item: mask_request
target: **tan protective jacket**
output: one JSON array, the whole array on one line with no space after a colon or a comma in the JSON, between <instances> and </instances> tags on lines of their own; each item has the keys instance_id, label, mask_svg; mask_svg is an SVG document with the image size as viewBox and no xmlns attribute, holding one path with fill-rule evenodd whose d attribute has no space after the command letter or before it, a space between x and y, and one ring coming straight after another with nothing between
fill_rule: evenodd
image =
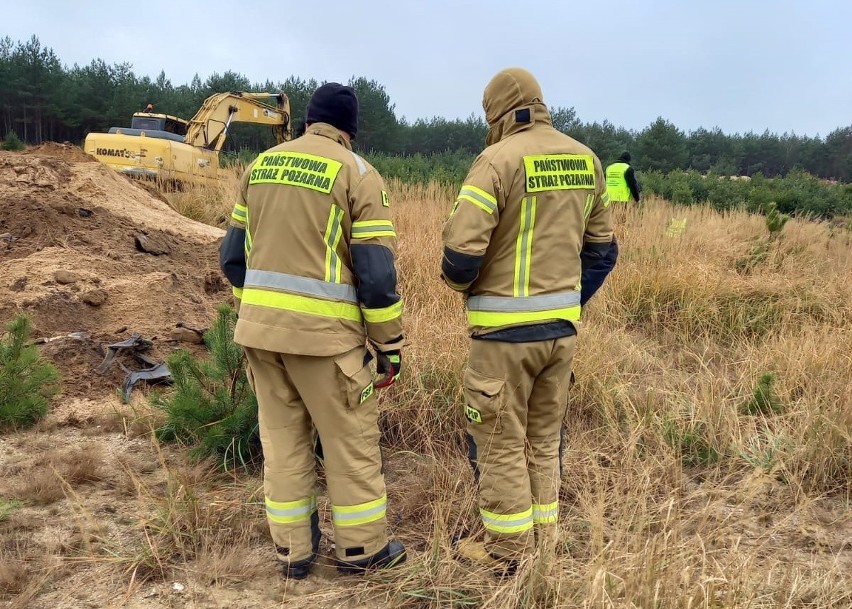
<instances>
[{"instance_id":1,"label":"tan protective jacket","mask_svg":"<svg viewBox=\"0 0 852 609\"><path fill-rule=\"evenodd\" d=\"M536 81L502 82L498 79L487 87L483 104L490 127L487 148L475 159L443 231L444 247L443 276L451 288L466 293L469 328L474 336L509 327L565 320L577 325L580 318L581 249L590 244L609 244L613 237L611 213L606 196L606 184L599 159L589 148L554 129L547 108L541 101L541 93ZM478 266L478 275L465 277L465 270Z\"/></svg>"},{"instance_id":2,"label":"tan protective jacket","mask_svg":"<svg viewBox=\"0 0 852 609\"><path fill-rule=\"evenodd\" d=\"M370 340L382 352L402 347L402 300L397 293L394 257L396 237L391 218L387 193L381 177L374 168L352 151L349 143L336 128L322 122L311 125L304 136L265 151L248 168L242 178L239 198L232 215L231 231L237 234L244 228L245 277L242 285L232 278L240 305L234 340L243 346L281 353L321 356L341 354Z\"/></svg>"}]
</instances>

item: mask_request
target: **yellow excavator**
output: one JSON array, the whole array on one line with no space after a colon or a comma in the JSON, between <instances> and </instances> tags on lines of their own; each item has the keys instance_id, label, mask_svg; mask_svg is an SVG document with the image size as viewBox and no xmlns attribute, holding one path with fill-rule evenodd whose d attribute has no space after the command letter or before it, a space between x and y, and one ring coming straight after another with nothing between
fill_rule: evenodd
<instances>
[{"instance_id":1,"label":"yellow excavator","mask_svg":"<svg viewBox=\"0 0 852 609\"><path fill-rule=\"evenodd\" d=\"M134 177L154 179L168 183L214 184L219 178L219 152L223 148L231 123L252 123L272 126L278 144L292 139L289 97L283 93L225 92L210 96L190 121L170 115L139 111L133 115L130 128L112 127L108 133L89 133L84 144L84 151L119 172Z\"/></svg>"}]
</instances>

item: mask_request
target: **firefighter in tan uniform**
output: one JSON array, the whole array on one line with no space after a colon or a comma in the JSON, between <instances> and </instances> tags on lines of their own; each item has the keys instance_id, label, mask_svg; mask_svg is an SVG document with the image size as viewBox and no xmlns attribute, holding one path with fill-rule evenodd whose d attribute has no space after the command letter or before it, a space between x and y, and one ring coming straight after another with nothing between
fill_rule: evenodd
<instances>
[{"instance_id":1,"label":"firefighter in tan uniform","mask_svg":"<svg viewBox=\"0 0 852 609\"><path fill-rule=\"evenodd\" d=\"M483 104L489 128L486 149L475 159L443 230L442 277L451 288L464 293L471 340L469 363L463 378L470 455L478 483L480 512L485 531L484 542L463 539L458 548L462 555L507 570L555 532L558 512L560 428L565 414L576 339L581 313L581 274L584 267L609 253L613 234L601 163L590 149L554 129L537 80L526 70L514 68L499 72L485 88Z\"/></svg>"},{"instance_id":2,"label":"firefighter in tan uniform","mask_svg":"<svg viewBox=\"0 0 852 609\"><path fill-rule=\"evenodd\" d=\"M305 136L263 152L245 172L231 224L220 251L220 263L240 302L234 341L244 347L250 381L258 399L260 432L264 455L264 483L266 514L278 555L288 577L305 578L317 554L320 537L315 490L316 477L312 425L322 442L339 570L352 573L399 563L406 557L402 543L387 540L386 523L387 500L379 442L378 414L375 390L398 377L401 365L402 329L402 301L396 290L395 236L386 190L378 172L352 151L350 140L357 132L358 101L352 88L330 83L318 88L307 107ZM377 371L386 375L374 383L369 365L368 340L378 355Z\"/></svg>"}]
</instances>

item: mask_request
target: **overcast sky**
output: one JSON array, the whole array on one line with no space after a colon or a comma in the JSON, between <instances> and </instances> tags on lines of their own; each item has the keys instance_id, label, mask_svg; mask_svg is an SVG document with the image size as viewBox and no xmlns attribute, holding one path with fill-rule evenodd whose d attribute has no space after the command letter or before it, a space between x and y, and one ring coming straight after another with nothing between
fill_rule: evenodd
<instances>
[{"instance_id":1,"label":"overcast sky","mask_svg":"<svg viewBox=\"0 0 852 609\"><path fill-rule=\"evenodd\" d=\"M2 0L0 35L19 40L35 35L67 64L86 64L97 56L111 63L129 61L137 74L155 76L163 69L174 85L189 82L196 72L204 79L213 72L236 71L255 81L281 81L292 74L311 79L345 81L352 75L375 79L386 87L399 117L466 117L473 113L482 116L481 93L492 74L514 64L531 70L541 82L547 104L574 107L582 121L605 121L640 130L660 115L684 129L718 126L727 132L770 131L824 136L837 127L852 125L852 0L723 0L567 1L497 0L488 1L322 0L300 2L245 0L150 0L131 2L80 0Z\"/></svg>"}]
</instances>

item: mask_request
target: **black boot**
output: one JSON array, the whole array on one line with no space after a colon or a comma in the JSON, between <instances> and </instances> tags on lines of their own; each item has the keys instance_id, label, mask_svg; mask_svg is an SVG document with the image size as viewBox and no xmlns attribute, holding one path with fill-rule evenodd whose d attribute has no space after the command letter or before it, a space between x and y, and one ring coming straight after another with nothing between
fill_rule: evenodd
<instances>
[{"instance_id":1,"label":"black boot","mask_svg":"<svg viewBox=\"0 0 852 609\"><path fill-rule=\"evenodd\" d=\"M312 541L312 554L306 559L293 562L280 558L283 565L283 573L286 578L300 580L306 578L309 574L312 566L318 555L321 536L321 532L319 528L319 522L318 513L314 512L311 517ZM278 547L277 550L279 557L286 557L289 553L289 548L284 548Z\"/></svg>"},{"instance_id":2,"label":"black boot","mask_svg":"<svg viewBox=\"0 0 852 609\"><path fill-rule=\"evenodd\" d=\"M312 566L316 558L316 554L314 553L309 558L294 562L283 562L283 573L285 578L297 580L305 579L309 574Z\"/></svg>"},{"instance_id":3,"label":"black boot","mask_svg":"<svg viewBox=\"0 0 852 609\"><path fill-rule=\"evenodd\" d=\"M403 544L397 541L390 541L383 549L370 557L354 561L346 561L338 560L338 570L344 574L361 574L369 570L385 568L396 566L402 563L406 560L406 552Z\"/></svg>"}]
</instances>

